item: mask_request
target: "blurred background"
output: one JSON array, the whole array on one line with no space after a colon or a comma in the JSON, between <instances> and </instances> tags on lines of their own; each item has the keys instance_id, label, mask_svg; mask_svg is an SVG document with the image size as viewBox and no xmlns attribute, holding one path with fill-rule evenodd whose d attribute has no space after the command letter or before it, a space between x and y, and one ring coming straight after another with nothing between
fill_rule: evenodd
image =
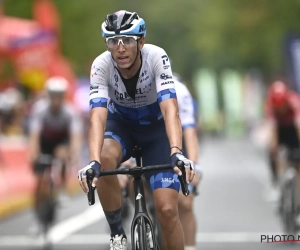
<instances>
[{"instance_id":1,"label":"blurred background","mask_svg":"<svg viewBox=\"0 0 300 250\"><path fill-rule=\"evenodd\" d=\"M85 124L85 136L87 130L89 79L91 62L106 49L100 30L106 15L121 9L137 12L147 22L147 42L164 48L172 60L172 70L182 76L199 105L200 159L204 172L204 181L195 203L198 223L198 245L208 249L221 249L220 243L228 242L228 249L250 249L260 242L260 233L279 232L281 227L273 206L266 199L270 179L265 154L265 150L268 134L264 125L263 106L268 85L276 79L282 79L295 91L300 91L300 29L299 22L300 0L203 0L141 1L131 0L121 1L87 0L0 0L0 208L0 249L30 249L29 232L34 223L30 211L34 180L28 159L28 117L32 104L43 91L45 81L49 76L58 75L65 77L71 84L67 97L69 102L79 111ZM56 241L59 249L74 249L75 244L81 244L77 238L90 239L91 247L103 243L95 234L107 234L107 227L90 223L85 227L68 233L61 239ZM69 178L69 192L72 197L67 207L62 208L58 223L73 227L65 221L88 209L86 198L79 192L75 168L73 176ZM82 164L87 163L86 137L82 147ZM268 249L261 244L256 248Z\"/></svg>"}]
</instances>

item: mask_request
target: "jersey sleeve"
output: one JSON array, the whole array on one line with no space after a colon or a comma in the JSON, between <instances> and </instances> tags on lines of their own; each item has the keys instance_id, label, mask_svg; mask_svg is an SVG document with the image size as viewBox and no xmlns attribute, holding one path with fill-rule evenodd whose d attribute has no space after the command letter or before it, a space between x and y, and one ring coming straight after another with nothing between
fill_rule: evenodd
<instances>
[{"instance_id":1,"label":"jersey sleeve","mask_svg":"<svg viewBox=\"0 0 300 250\"><path fill-rule=\"evenodd\" d=\"M272 110L272 106L270 101L269 98L267 98L264 104L264 112L266 123L271 126L274 126L276 123L276 119L275 121L274 115Z\"/></svg>"},{"instance_id":2,"label":"jersey sleeve","mask_svg":"<svg viewBox=\"0 0 300 250\"><path fill-rule=\"evenodd\" d=\"M191 95L189 91L186 86L179 82L175 82L177 97L177 99L179 107L179 115L183 129L190 127L195 127L195 117L194 112L195 112L193 104L193 100Z\"/></svg>"},{"instance_id":3,"label":"jersey sleeve","mask_svg":"<svg viewBox=\"0 0 300 250\"><path fill-rule=\"evenodd\" d=\"M69 128L72 134L81 133L83 130L83 122L80 116L76 110L71 107L73 106L68 106L68 111L71 118L70 121L70 126Z\"/></svg>"},{"instance_id":4,"label":"jersey sleeve","mask_svg":"<svg viewBox=\"0 0 300 250\"><path fill-rule=\"evenodd\" d=\"M101 55L95 59L91 67L90 80L90 89L89 100L90 98L89 104L90 110L94 108L102 107L107 108L108 98L108 64L102 53L102 55Z\"/></svg>"},{"instance_id":5,"label":"jersey sleeve","mask_svg":"<svg viewBox=\"0 0 300 250\"><path fill-rule=\"evenodd\" d=\"M291 93L290 96L289 101L290 99L290 103L294 111L295 117L295 121L294 121L299 127L300 125L300 100L299 96L295 93Z\"/></svg>"},{"instance_id":6,"label":"jersey sleeve","mask_svg":"<svg viewBox=\"0 0 300 250\"><path fill-rule=\"evenodd\" d=\"M35 132L39 133L40 132L42 128L43 110L45 110L47 104L46 101L42 100L37 100L39 101L35 102L33 106L29 115L29 132Z\"/></svg>"},{"instance_id":7,"label":"jersey sleeve","mask_svg":"<svg viewBox=\"0 0 300 250\"><path fill-rule=\"evenodd\" d=\"M161 48L157 48L157 52L156 52L154 57L153 58L154 67L154 72L156 84L158 103L162 102L164 100L171 98L176 98L176 94L174 82L169 58L165 51Z\"/></svg>"}]
</instances>

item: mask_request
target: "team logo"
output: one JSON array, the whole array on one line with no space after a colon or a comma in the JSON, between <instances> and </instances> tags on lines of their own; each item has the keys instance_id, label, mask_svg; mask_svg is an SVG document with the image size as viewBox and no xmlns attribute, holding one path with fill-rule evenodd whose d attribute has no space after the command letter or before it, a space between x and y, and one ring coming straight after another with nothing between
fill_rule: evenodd
<instances>
[{"instance_id":1,"label":"team logo","mask_svg":"<svg viewBox=\"0 0 300 250\"><path fill-rule=\"evenodd\" d=\"M93 66L91 70L91 77L93 77L99 74L100 72L100 68L98 68L95 66Z\"/></svg>"},{"instance_id":2,"label":"team logo","mask_svg":"<svg viewBox=\"0 0 300 250\"><path fill-rule=\"evenodd\" d=\"M164 80L170 79L173 77L166 74L162 73L160 76L160 78Z\"/></svg>"}]
</instances>

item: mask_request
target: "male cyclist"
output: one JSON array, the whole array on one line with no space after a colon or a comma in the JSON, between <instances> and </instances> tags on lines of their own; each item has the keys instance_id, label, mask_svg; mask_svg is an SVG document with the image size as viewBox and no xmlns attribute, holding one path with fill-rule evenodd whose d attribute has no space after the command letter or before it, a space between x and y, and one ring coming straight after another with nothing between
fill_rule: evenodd
<instances>
[{"instance_id":1,"label":"male cyclist","mask_svg":"<svg viewBox=\"0 0 300 250\"><path fill-rule=\"evenodd\" d=\"M269 153L270 165L272 176L272 182L275 187L278 186L278 179L279 171L281 166L277 166L277 155L279 146L284 146L292 150L299 150L300 146L299 140L300 136L300 99L298 94L291 90L281 81L276 81L269 87L268 94L266 104L266 117L270 126L271 131L271 135L269 143ZM300 174L298 171L299 182L300 184Z\"/></svg>"},{"instance_id":2,"label":"male cyclist","mask_svg":"<svg viewBox=\"0 0 300 250\"><path fill-rule=\"evenodd\" d=\"M190 194L187 198L180 192L179 199L179 214L181 222L183 227L185 238L185 250L195 250L196 238L196 219L193 210L193 203L194 197L197 192L197 187L199 183L202 174L198 163L197 165L198 160L199 150L197 130L195 116L195 111L193 105L193 100L191 95L188 89L181 79L181 78L174 74L175 82L175 86L179 108L179 114L182 126L183 134L183 148L187 155L188 159L192 160L195 164L195 168L196 172L195 176L193 180L189 185Z\"/></svg>"},{"instance_id":3,"label":"male cyclist","mask_svg":"<svg viewBox=\"0 0 300 250\"><path fill-rule=\"evenodd\" d=\"M135 145L141 147L144 165L172 164L176 173L171 170L162 172L152 172L146 176L152 190L158 216L162 228L163 250L184 250L184 237L178 214L178 194L180 186L178 175L182 174L177 165L178 160L183 161L186 169L188 182L192 181L194 174L194 164L182 154L182 133L180 120L178 114L178 106L173 78L168 56L162 48L149 44L145 44L146 26L145 21L134 12L121 11L108 15L102 25L102 33L108 50L96 58L91 69L90 118L91 124L89 138L90 164L78 172L78 176L82 189L87 193L86 170L92 168L97 172L93 184L97 186L98 195L111 231L110 250L127 249L127 239L121 221L121 192L117 176L103 177L98 181L100 168L104 170L116 168L120 163L125 161L132 156L132 150ZM107 105L108 98L110 98L109 104Z\"/></svg>"},{"instance_id":4,"label":"male cyclist","mask_svg":"<svg viewBox=\"0 0 300 250\"><path fill-rule=\"evenodd\" d=\"M66 165L70 163L75 163L78 159L80 151L81 143L82 124L81 120L73 108L64 101L66 91L68 87L68 83L64 78L58 77L52 77L45 82L47 98L38 100L33 106L30 116L29 133L30 153L30 157L37 180L35 203L35 207L39 206L40 198L40 188L43 184L43 174L47 165L41 162L46 158L42 155L47 155L51 156L61 165L62 169L61 175L62 179L62 188L64 188L66 181Z\"/></svg>"}]
</instances>

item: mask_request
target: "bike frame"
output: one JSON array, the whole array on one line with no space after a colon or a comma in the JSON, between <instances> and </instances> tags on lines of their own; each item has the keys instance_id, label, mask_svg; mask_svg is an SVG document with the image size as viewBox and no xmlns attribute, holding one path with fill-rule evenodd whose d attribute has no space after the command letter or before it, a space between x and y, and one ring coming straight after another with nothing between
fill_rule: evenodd
<instances>
[{"instance_id":1,"label":"bike frame","mask_svg":"<svg viewBox=\"0 0 300 250\"><path fill-rule=\"evenodd\" d=\"M145 200L144 187L143 181L141 177L143 173L140 173L133 175L134 179L133 186L134 184L135 209L134 218L133 218L131 226L131 241L133 246L134 240L134 231L139 219L144 218L147 223L149 224L153 239L154 247L154 249L159 250L160 250L160 248L154 232L155 232L152 220L150 218L147 209ZM140 150L135 148L134 153L134 157L136 161L137 168L142 168L142 159ZM133 250L136 247L134 246Z\"/></svg>"}]
</instances>

